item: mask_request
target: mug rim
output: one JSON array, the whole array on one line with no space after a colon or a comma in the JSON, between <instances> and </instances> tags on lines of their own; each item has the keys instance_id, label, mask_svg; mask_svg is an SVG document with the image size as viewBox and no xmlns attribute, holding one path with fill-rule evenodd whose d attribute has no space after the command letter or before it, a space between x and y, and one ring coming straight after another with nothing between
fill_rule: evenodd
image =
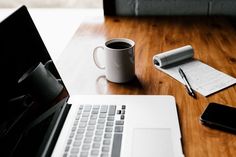
<instances>
[{"instance_id":1,"label":"mug rim","mask_svg":"<svg viewBox=\"0 0 236 157\"><path fill-rule=\"evenodd\" d=\"M114 38L110 39L105 42L105 46L107 49L114 50L124 50L132 48L135 46L135 42L133 40L126 38ZM131 46L127 48L119 48L121 49L111 48L107 46L107 45L111 43L115 43L113 42L124 42L130 44Z\"/></svg>"}]
</instances>

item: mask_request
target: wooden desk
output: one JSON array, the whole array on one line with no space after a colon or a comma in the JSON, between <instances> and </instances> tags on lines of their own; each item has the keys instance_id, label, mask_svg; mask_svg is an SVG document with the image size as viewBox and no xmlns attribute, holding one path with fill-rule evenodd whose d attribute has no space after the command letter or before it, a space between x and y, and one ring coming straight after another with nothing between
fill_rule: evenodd
<instances>
[{"instance_id":1,"label":"wooden desk","mask_svg":"<svg viewBox=\"0 0 236 157\"><path fill-rule=\"evenodd\" d=\"M214 17L210 18L206 17L151 17L147 18L143 17L111 17L95 16L86 19L82 22L75 35L57 62L58 67L67 87L71 94L140 94L163 95L173 95L176 99L180 123L183 139L183 146L184 152L187 157L210 157L235 156L236 152L236 136L225 132L210 129L200 124L199 117L209 102L216 102L230 105L236 107L236 86L233 86L208 97L197 94L197 100L191 97L187 94L183 85L159 70L155 69L152 63L152 59L153 55L158 53L189 44L193 46L195 53L194 57L213 67L230 75L236 77L236 30L227 19ZM101 45L108 39L114 37L123 37L133 39L136 43L135 60L135 64L137 80L126 84L116 84L106 81L103 71L100 70L94 65L92 57L93 50L96 46Z\"/></svg>"}]
</instances>

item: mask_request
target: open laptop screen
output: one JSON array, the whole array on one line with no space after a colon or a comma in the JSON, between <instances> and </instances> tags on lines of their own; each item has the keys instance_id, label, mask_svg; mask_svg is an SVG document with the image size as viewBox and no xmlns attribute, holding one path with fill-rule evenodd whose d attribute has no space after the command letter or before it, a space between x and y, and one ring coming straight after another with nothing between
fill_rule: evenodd
<instances>
[{"instance_id":1,"label":"open laptop screen","mask_svg":"<svg viewBox=\"0 0 236 157\"><path fill-rule=\"evenodd\" d=\"M1 22L0 27L0 51L1 59L0 63L1 67L1 73L2 77L0 77L2 86L1 87L3 95L1 95L1 101L3 101L5 106L9 99L25 94L18 86L18 80L24 72L32 66L40 61L45 62L51 59L44 44L43 43L34 25L32 20L25 7L22 7L14 13Z\"/></svg>"},{"instance_id":2,"label":"open laptop screen","mask_svg":"<svg viewBox=\"0 0 236 157\"><path fill-rule=\"evenodd\" d=\"M31 93L26 89L19 85L18 81L24 73L34 66L40 63L44 64L52 59L51 58L34 24L32 19L25 6L23 6L18 9L12 14L0 23L0 54L1 62L0 60L1 74L0 81L2 94L0 95L1 99L0 110L0 143L1 149L0 153L2 154L2 152L10 156L9 154L19 141L21 134L30 122L37 118L38 116L49 108L48 104L43 104L31 97ZM52 61L51 69L53 69L51 72L56 79L60 79L60 76L57 71ZM62 82L61 82L63 89L63 95L61 98L68 96L68 93ZM61 100L57 99L58 103Z\"/></svg>"}]
</instances>

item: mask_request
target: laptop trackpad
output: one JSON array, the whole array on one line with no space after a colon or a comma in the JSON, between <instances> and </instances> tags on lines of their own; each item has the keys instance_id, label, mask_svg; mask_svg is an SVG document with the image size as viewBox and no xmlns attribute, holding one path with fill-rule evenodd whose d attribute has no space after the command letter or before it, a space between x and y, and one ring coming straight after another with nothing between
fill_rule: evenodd
<instances>
[{"instance_id":1,"label":"laptop trackpad","mask_svg":"<svg viewBox=\"0 0 236 157\"><path fill-rule=\"evenodd\" d=\"M145 157L143 156L152 157L162 156L169 157L174 157L173 148L171 136L171 129L167 128L142 128L140 129L134 129L134 133L132 155L134 157Z\"/></svg>"}]
</instances>

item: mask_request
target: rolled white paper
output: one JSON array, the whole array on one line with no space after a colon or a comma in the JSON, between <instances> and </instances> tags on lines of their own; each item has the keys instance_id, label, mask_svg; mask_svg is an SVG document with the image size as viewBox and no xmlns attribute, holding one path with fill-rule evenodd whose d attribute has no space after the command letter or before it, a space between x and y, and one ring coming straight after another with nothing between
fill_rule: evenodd
<instances>
[{"instance_id":1,"label":"rolled white paper","mask_svg":"<svg viewBox=\"0 0 236 157\"><path fill-rule=\"evenodd\" d=\"M163 67L171 64L176 63L183 60L191 58L194 56L194 51L191 45L186 45L188 46L184 46L179 48L164 52L160 54L154 56L153 59L154 64L159 67Z\"/></svg>"}]
</instances>

